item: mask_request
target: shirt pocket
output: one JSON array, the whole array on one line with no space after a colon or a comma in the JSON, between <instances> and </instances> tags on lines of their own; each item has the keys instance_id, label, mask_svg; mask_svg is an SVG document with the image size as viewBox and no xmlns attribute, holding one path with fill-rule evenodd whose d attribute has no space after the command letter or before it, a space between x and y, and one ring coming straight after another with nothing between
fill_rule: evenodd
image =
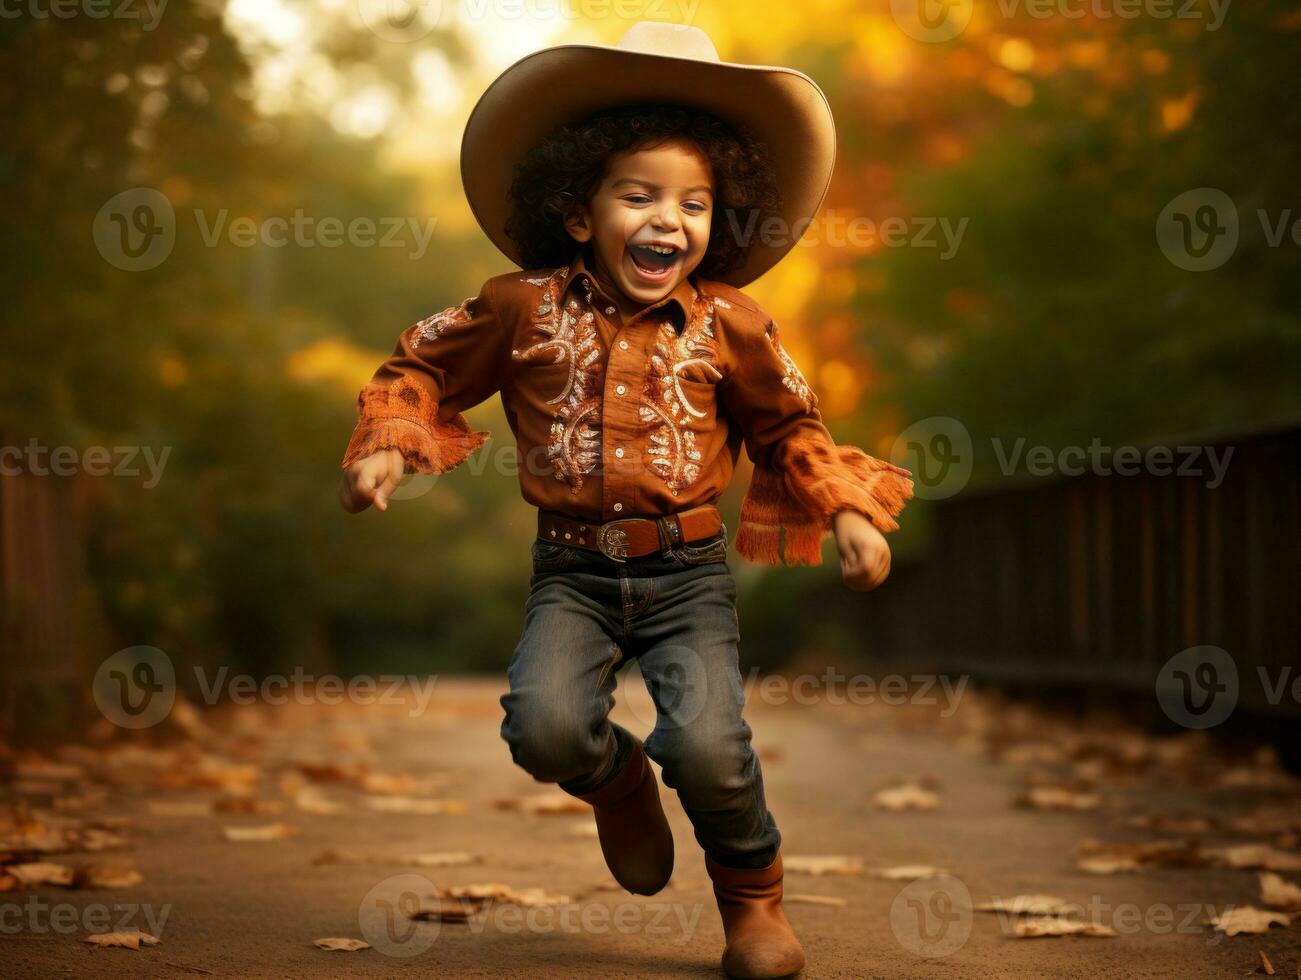
<instances>
[{"instance_id":1,"label":"shirt pocket","mask_svg":"<svg viewBox=\"0 0 1301 980\"><path fill-rule=\"evenodd\" d=\"M572 365L567 357L558 363L549 358L535 360L518 361L515 368L515 380L516 386L527 393L532 402L557 405L566 400L571 382L577 383L578 377L576 372L571 372Z\"/></svg>"},{"instance_id":2,"label":"shirt pocket","mask_svg":"<svg viewBox=\"0 0 1301 980\"><path fill-rule=\"evenodd\" d=\"M682 410L679 422L696 431L707 431L714 428L717 402L717 384L712 381L698 381L680 377L677 383L680 390L679 400Z\"/></svg>"}]
</instances>

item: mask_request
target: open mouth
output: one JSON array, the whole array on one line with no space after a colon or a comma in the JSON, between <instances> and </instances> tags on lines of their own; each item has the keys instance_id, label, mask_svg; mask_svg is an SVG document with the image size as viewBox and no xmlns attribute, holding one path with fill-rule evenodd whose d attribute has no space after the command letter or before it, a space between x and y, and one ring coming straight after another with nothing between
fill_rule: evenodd
<instances>
[{"instance_id":1,"label":"open mouth","mask_svg":"<svg viewBox=\"0 0 1301 980\"><path fill-rule=\"evenodd\" d=\"M629 244L628 249L634 270L645 280L656 283L663 282L669 278L682 255L682 250L672 246L660 246L654 245L646 246Z\"/></svg>"}]
</instances>

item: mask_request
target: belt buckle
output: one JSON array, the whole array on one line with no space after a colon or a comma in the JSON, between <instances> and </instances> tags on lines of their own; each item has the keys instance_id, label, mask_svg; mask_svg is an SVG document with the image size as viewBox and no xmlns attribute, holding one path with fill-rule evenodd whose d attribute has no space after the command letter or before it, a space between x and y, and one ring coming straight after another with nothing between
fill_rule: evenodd
<instances>
[{"instance_id":1,"label":"belt buckle","mask_svg":"<svg viewBox=\"0 0 1301 980\"><path fill-rule=\"evenodd\" d=\"M617 526L622 521L612 521L600 526L600 530L597 541L598 550L607 557L619 563L625 563L628 558L628 536L626 531Z\"/></svg>"}]
</instances>

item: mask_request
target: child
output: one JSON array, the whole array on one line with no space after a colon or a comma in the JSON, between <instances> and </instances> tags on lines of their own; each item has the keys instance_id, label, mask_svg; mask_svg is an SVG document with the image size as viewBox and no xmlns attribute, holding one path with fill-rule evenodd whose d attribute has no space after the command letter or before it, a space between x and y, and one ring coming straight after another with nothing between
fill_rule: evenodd
<instances>
[{"instance_id":1,"label":"child","mask_svg":"<svg viewBox=\"0 0 1301 980\"><path fill-rule=\"evenodd\" d=\"M733 977L776 977L800 971L805 957L782 909L781 837L764 800L761 770L742 710L734 579L726 562L727 532L716 507L744 441L756 469L741 508L736 550L754 563L819 564L823 533L834 531L845 583L858 590L876 587L889 571L887 532L912 491L907 471L831 441L814 395L778 339L776 324L740 290L788 251L821 205L833 167L835 130L821 89L798 71L721 63L707 35L695 28L645 22L633 26L616 47L569 45L544 50L513 65L485 92L466 127L461 169L470 205L490 238L525 271L490 278L478 295L411 326L360 396L360 419L344 458L343 503L353 513L373 503L381 512L405 471L439 473L461 463L489 434L472 431L461 412L499 392L519 448L521 492L539 511L523 634L510 663L502 733L517 765L593 805L600 843L612 875L631 893L653 895L666 885L673 868L673 843L647 756L656 761L691 819L719 905L726 937L723 967ZM657 723L645 743L608 719L618 668L637 657L657 707Z\"/></svg>"}]
</instances>

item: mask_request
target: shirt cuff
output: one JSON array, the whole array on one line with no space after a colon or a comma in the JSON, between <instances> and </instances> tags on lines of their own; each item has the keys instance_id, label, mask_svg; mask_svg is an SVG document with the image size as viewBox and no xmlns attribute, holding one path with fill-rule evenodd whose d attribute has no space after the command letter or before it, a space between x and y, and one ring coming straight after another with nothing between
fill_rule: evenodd
<instances>
[{"instance_id":1,"label":"shirt cuff","mask_svg":"<svg viewBox=\"0 0 1301 980\"><path fill-rule=\"evenodd\" d=\"M883 533L898 529L896 518L913 494L910 472L849 445L839 446L817 437L798 435L785 440L780 462L756 463L751 482L742 503L736 546L739 555L756 564L820 565L822 536L831 529L832 516L843 509L862 513Z\"/></svg>"},{"instance_id":2,"label":"shirt cuff","mask_svg":"<svg viewBox=\"0 0 1301 980\"><path fill-rule=\"evenodd\" d=\"M398 449L412 472L438 474L457 466L483 445L490 435L487 431L473 431L462 413L457 413L447 420L439 419L436 403L427 390L407 379L402 379L387 387L366 386L359 396L359 419L346 449L341 466L345 469L357 460L387 449Z\"/></svg>"}]
</instances>

